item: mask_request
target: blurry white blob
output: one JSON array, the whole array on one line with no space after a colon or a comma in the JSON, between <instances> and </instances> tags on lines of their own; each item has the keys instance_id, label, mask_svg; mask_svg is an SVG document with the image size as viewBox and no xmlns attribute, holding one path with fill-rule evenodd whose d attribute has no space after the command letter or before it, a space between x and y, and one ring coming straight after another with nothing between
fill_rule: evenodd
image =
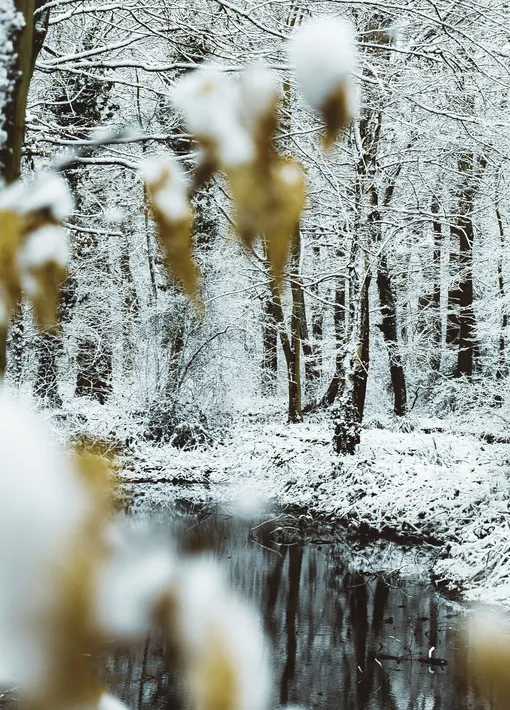
<instances>
[{"instance_id":1,"label":"blurry white blob","mask_svg":"<svg viewBox=\"0 0 510 710\"><path fill-rule=\"evenodd\" d=\"M206 149L213 147L220 162L226 167L237 167L251 162L254 156L255 148L250 134L243 124L239 89L238 85L231 81L217 68L208 67L192 73L176 83L171 91L170 97L173 104L182 114L190 131L195 135Z\"/></svg>"},{"instance_id":2,"label":"blurry white blob","mask_svg":"<svg viewBox=\"0 0 510 710\"><path fill-rule=\"evenodd\" d=\"M49 433L35 415L0 390L0 450L2 454L2 473L0 483L0 664L24 690L32 691L38 688L47 676L52 660L48 650L51 646L52 629L51 618L61 602L58 581L59 573L67 561L69 540L74 538L88 510L89 500L72 468L63 455L52 446Z\"/></svg>"},{"instance_id":3,"label":"blurry white blob","mask_svg":"<svg viewBox=\"0 0 510 710\"><path fill-rule=\"evenodd\" d=\"M326 16L310 20L302 25L295 33L289 43L289 59L295 70L304 97L313 108L321 109L328 99L353 72L356 64L356 51L354 37L354 29L351 23L344 19Z\"/></svg>"},{"instance_id":4,"label":"blurry white blob","mask_svg":"<svg viewBox=\"0 0 510 710\"><path fill-rule=\"evenodd\" d=\"M258 489L248 481L242 483L234 490L233 497L229 505L229 510L233 510L234 514L246 518L250 518L261 512L266 507L266 502Z\"/></svg>"},{"instance_id":5,"label":"blurry white blob","mask_svg":"<svg viewBox=\"0 0 510 710\"><path fill-rule=\"evenodd\" d=\"M105 221L111 224L120 224L125 221L127 217L125 211L117 207L113 207L107 210L106 210L103 216Z\"/></svg>"},{"instance_id":6,"label":"blurry white blob","mask_svg":"<svg viewBox=\"0 0 510 710\"><path fill-rule=\"evenodd\" d=\"M282 181L291 187L291 186L295 186L301 183L303 179L303 172L297 164L285 163L280 166L279 171L279 175Z\"/></svg>"},{"instance_id":7,"label":"blurry white blob","mask_svg":"<svg viewBox=\"0 0 510 710\"><path fill-rule=\"evenodd\" d=\"M128 707L118 699L113 696L107 694L103 694L100 699L98 705L97 710L128 710Z\"/></svg>"},{"instance_id":8,"label":"blurry white blob","mask_svg":"<svg viewBox=\"0 0 510 710\"><path fill-rule=\"evenodd\" d=\"M491 649L502 643L510 647L510 629L508 621L494 610L480 607L475 609L469 618L467 628L471 644L480 650Z\"/></svg>"},{"instance_id":9,"label":"blurry white blob","mask_svg":"<svg viewBox=\"0 0 510 710\"><path fill-rule=\"evenodd\" d=\"M229 665L229 672L235 681L232 689L236 696L231 699L231 706L239 710L265 710L268 706L271 689L271 677L268 659L268 651L257 614L243 603L229 590L217 565L210 558L204 557L194 561L184 562L177 591L178 599L180 634L184 644L189 674L190 689L199 710L204 706L204 699L208 696L210 677L203 669L209 669L221 659Z\"/></svg>"},{"instance_id":10,"label":"blurry white blob","mask_svg":"<svg viewBox=\"0 0 510 710\"><path fill-rule=\"evenodd\" d=\"M258 126L260 120L272 112L281 94L281 87L277 76L269 68L262 64L255 64L248 67L242 72L240 81L243 117L248 127L252 130Z\"/></svg>"},{"instance_id":11,"label":"blurry white blob","mask_svg":"<svg viewBox=\"0 0 510 710\"><path fill-rule=\"evenodd\" d=\"M25 184L20 181L4 189L0 194L0 209L7 210L12 210L20 214L24 215L46 209L54 220L61 221L70 215L74 207L74 202L66 182L56 173L46 172L41 172L30 182Z\"/></svg>"},{"instance_id":12,"label":"blurry white blob","mask_svg":"<svg viewBox=\"0 0 510 710\"><path fill-rule=\"evenodd\" d=\"M188 182L185 174L181 166L173 156L166 156L162 158L151 158L144 161L140 166L140 174L152 191L152 197L155 207L164 214L169 222L177 222L191 219L191 213L188 200Z\"/></svg>"},{"instance_id":13,"label":"blurry white blob","mask_svg":"<svg viewBox=\"0 0 510 710\"><path fill-rule=\"evenodd\" d=\"M22 288L26 295L32 298L39 295L39 288L35 274L49 264L54 264L63 268L67 265L69 257L69 248L67 234L64 229L56 225L47 225L29 234L25 243L17 255L17 259L20 272L20 279Z\"/></svg>"},{"instance_id":14,"label":"blurry white blob","mask_svg":"<svg viewBox=\"0 0 510 710\"><path fill-rule=\"evenodd\" d=\"M166 548L152 548L147 545L131 545L127 539L120 535L111 558L100 571L96 606L97 622L104 634L119 639L138 640L148 633L153 618L153 614L159 603L173 586L175 575L175 559Z\"/></svg>"}]
</instances>

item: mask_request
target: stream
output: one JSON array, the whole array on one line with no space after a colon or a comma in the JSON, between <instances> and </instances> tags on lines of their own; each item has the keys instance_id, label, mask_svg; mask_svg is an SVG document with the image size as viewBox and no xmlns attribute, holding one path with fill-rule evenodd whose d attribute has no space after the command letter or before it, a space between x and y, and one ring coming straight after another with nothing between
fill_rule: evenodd
<instances>
[{"instance_id":1,"label":"stream","mask_svg":"<svg viewBox=\"0 0 510 710\"><path fill-rule=\"evenodd\" d=\"M254 539L249 525L212 515L201 523L193 522L191 539L184 534L185 546L207 548L224 567L232 585L258 609L272 649L274 681L273 707L292 704L320 710L463 710L492 708L478 694L476 681L467 671L463 627L465 616L457 605L446 600L419 577L404 580L398 573L381 575L364 572L345 544L273 545L262 535ZM108 659L108 681L110 688L134 710L172 710L183 706L182 682L168 674L161 640L154 636L137 655L113 654ZM425 662L433 645L434 666Z\"/></svg>"},{"instance_id":2,"label":"stream","mask_svg":"<svg viewBox=\"0 0 510 710\"><path fill-rule=\"evenodd\" d=\"M479 696L476 680L466 669L466 651L462 630L465 617L459 606L444 599L418 575L404 578L399 573L379 574L368 572L353 556L346 543L276 545L259 534L255 540L249 524L216 514L201 521L195 519L181 520L179 537L182 547L208 550L223 566L235 589L258 609L272 650L274 683L272 707L295 705L321 710L484 710L493 706ZM105 657L106 682L111 692L123 700L133 710L179 710L187 707L182 679L171 671L172 661L161 637L155 633L137 650L110 649ZM5 698L0 704L3 710L22 706ZM164 534L175 536L175 525L169 521ZM435 647L433 664L427 662L430 647Z\"/></svg>"}]
</instances>

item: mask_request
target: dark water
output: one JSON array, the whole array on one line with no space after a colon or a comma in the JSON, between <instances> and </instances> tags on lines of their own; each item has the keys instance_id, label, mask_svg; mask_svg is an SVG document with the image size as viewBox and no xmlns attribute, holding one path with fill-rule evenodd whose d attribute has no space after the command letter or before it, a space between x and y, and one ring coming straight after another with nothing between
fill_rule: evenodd
<instances>
[{"instance_id":1,"label":"dark water","mask_svg":"<svg viewBox=\"0 0 510 710\"><path fill-rule=\"evenodd\" d=\"M200 543L211 548L215 556L225 567L234 587L259 609L272 648L274 675L274 706L293 704L327 710L461 710L491 708L478 694L476 680L465 670L466 652L461 631L464 620L457 607L441 598L432 588L422 583L402 580L396 575L382 576L354 570L351 555L345 545L317 544L282 546L275 552L250 539L250 526L210 519L193 530ZM108 660L109 687L135 710L159 710L182 707L182 687L178 680L168 674L161 640L152 636L137 655L112 654ZM425 661L431 646L436 646L435 658L444 659L448 664L430 665Z\"/></svg>"},{"instance_id":2,"label":"dark water","mask_svg":"<svg viewBox=\"0 0 510 710\"><path fill-rule=\"evenodd\" d=\"M370 572L370 554L366 555L367 564L353 563L353 552L344 544L318 544L275 546L257 529L258 542L252 539L249 526L217 517L198 524L187 521L180 526L193 532L183 536L183 546L208 548L223 565L235 588L258 608L272 649L274 678L273 707L290 704L326 710L462 710L492 708L491 703L483 701L478 693L476 679L466 671L466 652L461 631L464 619L456 606L444 600L430 587L417 581L403 581L397 574L379 575ZM108 652L106 659L106 679L111 692L125 701L132 710L178 710L186 707L182 682L174 672L171 654L158 634L154 632L138 650L128 652L118 649ZM425 661L431 646L436 646L435 658L448 662L431 666ZM0 700L2 710L21 706Z\"/></svg>"}]
</instances>

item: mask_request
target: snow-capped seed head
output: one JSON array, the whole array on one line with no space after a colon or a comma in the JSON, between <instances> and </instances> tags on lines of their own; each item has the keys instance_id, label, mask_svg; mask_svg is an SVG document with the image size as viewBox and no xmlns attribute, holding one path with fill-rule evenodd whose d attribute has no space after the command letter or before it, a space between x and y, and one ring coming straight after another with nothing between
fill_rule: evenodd
<instances>
[{"instance_id":1,"label":"snow-capped seed head","mask_svg":"<svg viewBox=\"0 0 510 710\"><path fill-rule=\"evenodd\" d=\"M50 328L56 323L59 289L67 274L66 267L69 256L67 235L64 229L54 224L48 224L30 233L17 255L17 262L21 288L32 302L37 321L42 328Z\"/></svg>"},{"instance_id":2,"label":"snow-capped seed head","mask_svg":"<svg viewBox=\"0 0 510 710\"><path fill-rule=\"evenodd\" d=\"M69 541L78 537L78 531L89 508L89 501L71 467L61 454L51 445L49 433L35 415L2 391L0 395L0 448L2 452L2 474L0 478L0 563L2 571L0 578L0 658L8 664L9 671L25 693L37 693L51 675L54 623L55 616L62 599L62 591L59 584L63 567L68 561Z\"/></svg>"},{"instance_id":3,"label":"snow-capped seed head","mask_svg":"<svg viewBox=\"0 0 510 710\"><path fill-rule=\"evenodd\" d=\"M163 159L152 159L141 164L141 173L145 180L150 193L153 214L163 249L165 253L168 270L181 284L183 289L198 303L198 272L193 253L191 232L193 216L188 197L187 181L181 167L173 157L167 157Z\"/></svg>"},{"instance_id":4,"label":"snow-capped seed head","mask_svg":"<svg viewBox=\"0 0 510 710\"><path fill-rule=\"evenodd\" d=\"M214 157L225 168L243 165L253 160L255 150L251 136L243 124L242 117L239 87L226 77L218 68L206 67L190 74L176 83L171 92L170 97L173 104L182 114L190 131L194 134L204 149Z\"/></svg>"},{"instance_id":5,"label":"snow-capped seed head","mask_svg":"<svg viewBox=\"0 0 510 710\"><path fill-rule=\"evenodd\" d=\"M353 92L350 86L350 78L356 64L356 54L353 25L346 20L333 17L324 17L311 20L298 29L291 40L289 48L289 57L293 66L304 97L312 107L321 112L327 128L326 144L330 145L341 131L348 125L353 116L354 110Z\"/></svg>"},{"instance_id":6,"label":"snow-capped seed head","mask_svg":"<svg viewBox=\"0 0 510 710\"><path fill-rule=\"evenodd\" d=\"M195 707L208 710L220 707L235 710L266 710L270 697L270 677L267 649L257 615L229 591L216 565L210 559L199 559L186 565L177 591L177 618L179 626L178 632L184 646L184 656L192 698L195 702Z\"/></svg>"},{"instance_id":7,"label":"snow-capped seed head","mask_svg":"<svg viewBox=\"0 0 510 710\"><path fill-rule=\"evenodd\" d=\"M281 95L281 88L277 76L269 68L262 64L253 64L245 69L241 75L241 91L243 114L247 125L251 128L257 128L262 120L274 113Z\"/></svg>"},{"instance_id":8,"label":"snow-capped seed head","mask_svg":"<svg viewBox=\"0 0 510 710\"><path fill-rule=\"evenodd\" d=\"M40 212L47 212L52 219L59 222L68 217L72 212L74 204L70 191L65 181L57 174L50 172L40 172L30 183L17 182L0 192L0 209L8 209L23 215L28 215Z\"/></svg>"},{"instance_id":9,"label":"snow-capped seed head","mask_svg":"<svg viewBox=\"0 0 510 710\"><path fill-rule=\"evenodd\" d=\"M96 605L97 623L102 632L117 639L140 640L148 633L156 612L161 601L171 588L174 582L175 570L175 560L167 549L149 549L145 546L136 548L122 543L113 550L110 560L105 562L99 577L97 601Z\"/></svg>"},{"instance_id":10,"label":"snow-capped seed head","mask_svg":"<svg viewBox=\"0 0 510 710\"><path fill-rule=\"evenodd\" d=\"M191 211L188 200L188 185L185 173L176 159L170 155L163 158L149 158L140 165L140 172L151 192L154 203L170 222L177 222L191 219Z\"/></svg>"},{"instance_id":11,"label":"snow-capped seed head","mask_svg":"<svg viewBox=\"0 0 510 710\"><path fill-rule=\"evenodd\" d=\"M63 228L53 225L48 225L36 230L29 235L21 251L18 255L18 261L19 265L22 270L36 270L43 267L47 264L54 263L64 267L67 265L69 257L69 246L66 232Z\"/></svg>"}]
</instances>

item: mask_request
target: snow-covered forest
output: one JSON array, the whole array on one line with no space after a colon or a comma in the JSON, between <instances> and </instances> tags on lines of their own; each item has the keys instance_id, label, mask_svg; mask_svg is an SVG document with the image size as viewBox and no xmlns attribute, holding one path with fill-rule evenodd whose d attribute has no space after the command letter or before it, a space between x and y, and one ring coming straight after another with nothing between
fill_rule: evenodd
<instances>
[{"instance_id":1,"label":"snow-covered forest","mask_svg":"<svg viewBox=\"0 0 510 710\"><path fill-rule=\"evenodd\" d=\"M346 530L353 540L381 537L427 550L427 566L438 588L468 599L510 606L510 178L510 4L493 0L266 0L120 0L0 0L0 341L0 370L9 399L0 417L9 432L15 406L36 410L58 445L114 461L118 485L133 510L141 499L153 506L219 506L223 510L286 516L284 528ZM11 499L0 483L0 515ZM10 435L0 432L0 444L11 445ZM167 578L163 563L156 586Z\"/></svg>"}]
</instances>

